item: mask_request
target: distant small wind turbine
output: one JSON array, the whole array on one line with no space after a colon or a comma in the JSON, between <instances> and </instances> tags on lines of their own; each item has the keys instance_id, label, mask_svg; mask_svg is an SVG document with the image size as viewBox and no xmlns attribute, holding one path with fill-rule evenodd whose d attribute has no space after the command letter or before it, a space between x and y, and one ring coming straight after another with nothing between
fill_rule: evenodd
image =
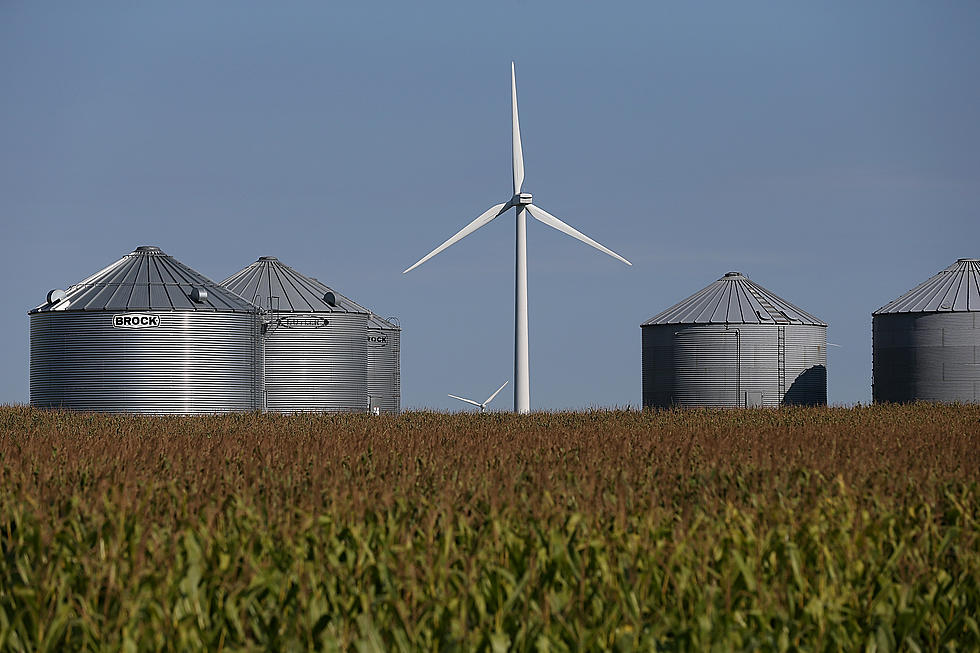
<instances>
[{"instance_id":1,"label":"distant small wind turbine","mask_svg":"<svg viewBox=\"0 0 980 653\"><path fill-rule=\"evenodd\" d=\"M451 394L447 394L450 397L479 407L481 413L485 412L487 406L507 384L506 380L505 383L502 385L482 403L477 402L473 400Z\"/></svg>"},{"instance_id":2,"label":"distant small wind turbine","mask_svg":"<svg viewBox=\"0 0 980 653\"><path fill-rule=\"evenodd\" d=\"M515 336L514 411L520 413L530 412L529 379L526 228L526 217L528 213L537 220L609 255L628 265L632 265L629 261L563 222L544 210L532 204L532 194L523 192L524 166L518 114L515 67L512 61L512 147L513 195L507 202L493 206L402 273L407 273L470 234L489 223L512 208L516 210Z\"/></svg>"}]
</instances>

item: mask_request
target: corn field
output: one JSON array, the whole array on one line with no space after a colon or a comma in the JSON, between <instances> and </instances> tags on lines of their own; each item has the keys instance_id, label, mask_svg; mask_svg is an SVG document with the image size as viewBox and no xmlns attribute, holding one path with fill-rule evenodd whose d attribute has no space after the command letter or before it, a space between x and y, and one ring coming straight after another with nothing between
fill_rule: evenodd
<instances>
[{"instance_id":1,"label":"corn field","mask_svg":"<svg viewBox=\"0 0 980 653\"><path fill-rule=\"evenodd\" d=\"M0 407L0 651L299 650L417 651L716 650L922 651L980 649L980 406L913 405L831 408L459 415L410 412L394 418L348 415L145 417L40 411L18 406Z\"/></svg>"}]
</instances>

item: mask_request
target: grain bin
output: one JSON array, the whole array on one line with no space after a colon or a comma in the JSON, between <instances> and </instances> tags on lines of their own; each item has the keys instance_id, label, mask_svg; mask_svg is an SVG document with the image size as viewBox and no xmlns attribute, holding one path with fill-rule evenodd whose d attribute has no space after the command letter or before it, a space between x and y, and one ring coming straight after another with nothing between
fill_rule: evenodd
<instances>
[{"instance_id":1,"label":"grain bin","mask_svg":"<svg viewBox=\"0 0 980 653\"><path fill-rule=\"evenodd\" d=\"M369 408L367 372L369 311L315 279L304 275L271 256L265 256L228 278L221 284L263 309L265 322L264 409L275 412L326 411L366 412Z\"/></svg>"},{"instance_id":2,"label":"grain bin","mask_svg":"<svg viewBox=\"0 0 980 653\"><path fill-rule=\"evenodd\" d=\"M368 324L368 389L372 410L379 413L396 414L400 413L400 326L395 318L384 319L372 314Z\"/></svg>"},{"instance_id":3,"label":"grain bin","mask_svg":"<svg viewBox=\"0 0 980 653\"><path fill-rule=\"evenodd\" d=\"M980 259L962 258L923 283L872 313L873 359L873 397L875 402L908 402L918 400L942 402L980 403Z\"/></svg>"},{"instance_id":4,"label":"grain bin","mask_svg":"<svg viewBox=\"0 0 980 653\"><path fill-rule=\"evenodd\" d=\"M644 407L725 407L776 406L787 404L817 405L826 403L826 324L755 283L739 272L729 272L717 281L679 303L642 323L642 398Z\"/></svg>"},{"instance_id":5,"label":"grain bin","mask_svg":"<svg viewBox=\"0 0 980 653\"><path fill-rule=\"evenodd\" d=\"M132 412L156 414L187 414L249 411L257 408L260 378L261 326L257 308L153 246L142 246L90 277L66 289L49 291L47 300L30 312L30 393L32 406L106 412Z\"/></svg>"}]
</instances>

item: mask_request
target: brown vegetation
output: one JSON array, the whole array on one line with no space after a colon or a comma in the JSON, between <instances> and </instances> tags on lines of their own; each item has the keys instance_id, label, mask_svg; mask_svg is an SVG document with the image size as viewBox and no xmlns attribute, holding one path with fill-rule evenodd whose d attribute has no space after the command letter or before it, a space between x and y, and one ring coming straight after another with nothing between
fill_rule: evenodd
<instances>
[{"instance_id":1,"label":"brown vegetation","mask_svg":"<svg viewBox=\"0 0 980 653\"><path fill-rule=\"evenodd\" d=\"M974 614L980 613L980 561L978 557L980 406L908 406L763 410L453 415L411 412L398 417L299 415L295 416L149 417L44 412L22 407L0 408L0 649L99 645L186 648L288 645L309 648L379 644L386 648L571 646L640 646L757 648L914 645L927 648L951 642L980 644Z\"/></svg>"},{"instance_id":2,"label":"brown vegetation","mask_svg":"<svg viewBox=\"0 0 980 653\"><path fill-rule=\"evenodd\" d=\"M115 504L148 513L150 519L166 518L166 510L153 499L161 486L177 489L190 513L219 505L228 496L245 496L272 513L377 510L401 501L450 506L457 512L478 516L512 509L536 515L550 503L607 517L654 509L683 512L787 492L802 500L818 489L809 479L817 474L826 483L838 477L860 495L865 490L881 500L902 500L909 487L938 501L938 491L947 481L980 480L980 407L919 406L892 407L719 411L540 413L532 416L410 413L395 418L345 415L182 417L151 417L45 412L18 407L0 410L0 481L8 491L30 495L42 510L57 509L68 497L89 505L110 496Z\"/></svg>"}]
</instances>

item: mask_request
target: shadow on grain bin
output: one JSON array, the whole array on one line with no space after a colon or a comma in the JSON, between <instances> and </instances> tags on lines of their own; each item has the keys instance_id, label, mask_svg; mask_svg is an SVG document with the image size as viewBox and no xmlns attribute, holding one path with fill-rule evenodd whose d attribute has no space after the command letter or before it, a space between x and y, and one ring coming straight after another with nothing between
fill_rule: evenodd
<instances>
[{"instance_id":1,"label":"shadow on grain bin","mask_svg":"<svg viewBox=\"0 0 980 653\"><path fill-rule=\"evenodd\" d=\"M825 365L816 365L809 368L799 375L787 391L783 401L783 405L800 405L804 406L825 405L827 401L827 371Z\"/></svg>"}]
</instances>

